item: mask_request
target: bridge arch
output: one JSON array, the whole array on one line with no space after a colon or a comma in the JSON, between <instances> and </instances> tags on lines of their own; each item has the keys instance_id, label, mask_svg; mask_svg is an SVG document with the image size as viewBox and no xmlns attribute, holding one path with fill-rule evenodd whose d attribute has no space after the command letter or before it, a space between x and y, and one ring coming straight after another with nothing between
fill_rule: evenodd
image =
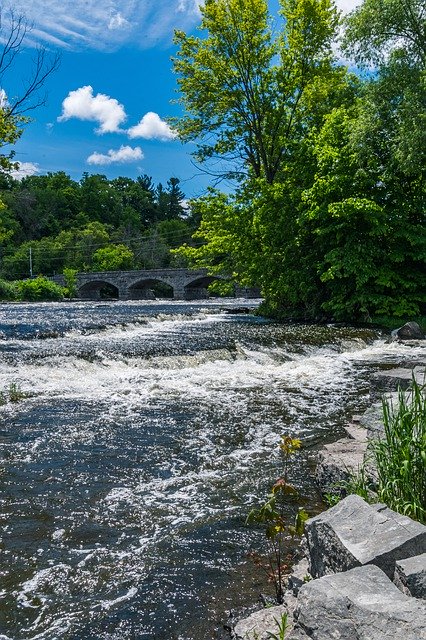
<instances>
[{"instance_id":1,"label":"bridge arch","mask_svg":"<svg viewBox=\"0 0 426 640\"><path fill-rule=\"evenodd\" d=\"M185 293L185 297L187 300L202 299L208 298L209 296L208 286L214 281L223 280L223 278L219 276L204 275L197 277L186 284L184 289Z\"/></svg>"},{"instance_id":2,"label":"bridge arch","mask_svg":"<svg viewBox=\"0 0 426 640\"><path fill-rule=\"evenodd\" d=\"M119 299L120 296L118 287L112 283L106 280L96 279L83 284L78 288L79 298L90 300L113 299Z\"/></svg>"},{"instance_id":3,"label":"bridge arch","mask_svg":"<svg viewBox=\"0 0 426 640\"><path fill-rule=\"evenodd\" d=\"M174 298L174 289L171 284L160 278L141 278L128 286L127 291L128 299L135 300L141 300L161 298Z\"/></svg>"}]
</instances>

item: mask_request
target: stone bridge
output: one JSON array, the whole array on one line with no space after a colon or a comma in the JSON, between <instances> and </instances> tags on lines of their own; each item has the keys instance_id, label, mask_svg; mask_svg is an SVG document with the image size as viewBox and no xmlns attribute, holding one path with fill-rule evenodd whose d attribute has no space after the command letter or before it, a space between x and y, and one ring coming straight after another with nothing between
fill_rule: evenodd
<instances>
[{"instance_id":1,"label":"stone bridge","mask_svg":"<svg viewBox=\"0 0 426 640\"><path fill-rule=\"evenodd\" d=\"M207 269L192 270L180 268L176 269L164 269L121 271L85 272L76 274L78 295L82 299L98 300L105 297L126 300L154 299L158 297L166 297L178 300L191 300L208 298L209 294L207 288L213 281L226 279L222 277L208 275ZM256 297L260 294L256 290L235 287L235 297ZM63 286L65 282L64 276L55 276L51 279Z\"/></svg>"}]
</instances>

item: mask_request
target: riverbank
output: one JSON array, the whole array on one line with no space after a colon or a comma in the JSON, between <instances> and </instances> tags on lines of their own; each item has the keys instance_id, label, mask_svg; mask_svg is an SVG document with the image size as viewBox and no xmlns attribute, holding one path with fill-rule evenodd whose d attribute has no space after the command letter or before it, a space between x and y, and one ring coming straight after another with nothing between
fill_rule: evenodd
<instances>
[{"instance_id":1,"label":"riverbank","mask_svg":"<svg viewBox=\"0 0 426 640\"><path fill-rule=\"evenodd\" d=\"M328 640L332 637L350 640L356 637L365 640L400 638L419 640L426 637L426 526L391 511L384 505L369 505L358 496L351 495L340 501L336 506L309 520L306 525L304 549L305 557L293 568L283 605L261 610L235 624L232 638L239 640L264 640L268 638L302 640L309 637L318 640ZM374 479L375 472L367 453L369 441L380 436L383 430L382 397L384 393L396 405L398 398L397 389L407 389L414 378L419 385L424 384L426 359L417 356L399 367L378 372L370 380L371 407L345 426L345 437L326 445L319 451L316 479L322 493L329 501L362 469ZM426 346L426 341L414 340L413 347ZM285 620L288 627L284 634Z\"/></svg>"}]
</instances>

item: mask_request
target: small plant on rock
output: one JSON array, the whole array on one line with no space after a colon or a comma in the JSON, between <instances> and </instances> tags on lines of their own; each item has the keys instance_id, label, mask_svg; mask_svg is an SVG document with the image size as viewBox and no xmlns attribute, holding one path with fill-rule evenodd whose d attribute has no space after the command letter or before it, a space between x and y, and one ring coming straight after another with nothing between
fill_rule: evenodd
<instances>
[{"instance_id":1,"label":"small plant on rock","mask_svg":"<svg viewBox=\"0 0 426 640\"><path fill-rule=\"evenodd\" d=\"M253 509L249 514L246 522L259 524L264 526L268 549L268 575L274 585L277 603L282 604L284 593L284 580L286 565L284 564L286 545L289 536L302 535L304 527L304 523L309 516L300 508L293 524L287 524L285 517L285 512L289 496L297 496L297 490L288 481L289 464L290 458L301 448L301 441L286 435L281 438L280 447L284 463L283 476L274 484L266 501L259 509Z\"/></svg>"},{"instance_id":2,"label":"small plant on rock","mask_svg":"<svg viewBox=\"0 0 426 640\"><path fill-rule=\"evenodd\" d=\"M285 640L286 632L288 628L288 615L289 614L285 613L281 615L281 620L274 619L278 629L278 632L276 633L268 631L268 640Z\"/></svg>"}]
</instances>

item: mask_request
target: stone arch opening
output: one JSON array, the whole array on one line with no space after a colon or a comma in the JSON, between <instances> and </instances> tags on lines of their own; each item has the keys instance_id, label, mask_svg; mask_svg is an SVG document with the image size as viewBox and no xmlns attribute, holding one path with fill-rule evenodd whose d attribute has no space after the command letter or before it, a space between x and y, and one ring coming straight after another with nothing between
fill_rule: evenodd
<instances>
[{"instance_id":1,"label":"stone arch opening","mask_svg":"<svg viewBox=\"0 0 426 640\"><path fill-rule=\"evenodd\" d=\"M128 289L128 299L137 300L152 300L160 298L173 299L174 295L173 287L164 281L156 279L143 279L132 284Z\"/></svg>"},{"instance_id":2,"label":"stone arch opening","mask_svg":"<svg viewBox=\"0 0 426 640\"><path fill-rule=\"evenodd\" d=\"M189 283L185 287L185 297L187 300L202 299L206 299L212 296L219 295L214 292L211 293L208 288L213 282L220 282L224 279L216 276L203 276L195 279Z\"/></svg>"},{"instance_id":3,"label":"stone arch opening","mask_svg":"<svg viewBox=\"0 0 426 640\"><path fill-rule=\"evenodd\" d=\"M94 300L114 300L119 299L119 291L116 286L106 281L100 280L95 280L79 286L79 297L83 299Z\"/></svg>"}]
</instances>

